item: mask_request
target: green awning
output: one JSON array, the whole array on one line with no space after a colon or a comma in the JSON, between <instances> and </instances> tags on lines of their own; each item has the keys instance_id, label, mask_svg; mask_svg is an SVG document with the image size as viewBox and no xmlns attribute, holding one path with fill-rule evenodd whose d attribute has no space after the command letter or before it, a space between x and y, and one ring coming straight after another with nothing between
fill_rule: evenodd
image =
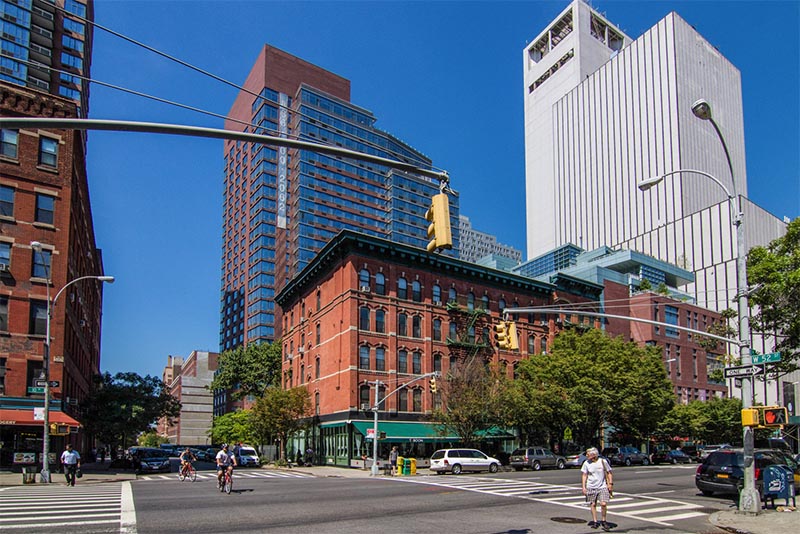
<instances>
[{"instance_id":1,"label":"green awning","mask_svg":"<svg viewBox=\"0 0 800 534\"><path fill-rule=\"evenodd\" d=\"M336 422L324 423L320 424L320 428L331 428L342 427L346 425L346 422L342 421L338 421Z\"/></svg>"},{"instance_id":2,"label":"green awning","mask_svg":"<svg viewBox=\"0 0 800 534\"><path fill-rule=\"evenodd\" d=\"M493 426L486 430L476 432L476 435L483 438L492 439L513 439L516 437L505 429L495 426Z\"/></svg>"},{"instance_id":3,"label":"green awning","mask_svg":"<svg viewBox=\"0 0 800 534\"><path fill-rule=\"evenodd\" d=\"M449 441L457 441L460 439L457 435L445 436L440 435L438 431L439 425L434 423L414 422L378 422L378 431L387 433L385 441L406 442L404 441L426 442ZM365 421L353 421L352 423L356 430L366 437L368 429L374 428L374 423Z\"/></svg>"}]
</instances>

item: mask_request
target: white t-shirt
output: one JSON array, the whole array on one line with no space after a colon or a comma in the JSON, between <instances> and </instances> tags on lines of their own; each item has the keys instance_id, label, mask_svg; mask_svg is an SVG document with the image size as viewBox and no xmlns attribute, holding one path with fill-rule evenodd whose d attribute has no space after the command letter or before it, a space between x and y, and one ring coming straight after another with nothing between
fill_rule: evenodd
<instances>
[{"instance_id":1,"label":"white t-shirt","mask_svg":"<svg viewBox=\"0 0 800 534\"><path fill-rule=\"evenodd\" d=\"M587 459L584 463L581 468L582 473L586 473L588 475L585 488L593 490L607 488L605 473L612 471L611 467L605 459L598 457L593 463Z\"/></svg>"},{"instance_id":2,"label":"white t-shirt","mask_svg":"<svg viewBox=\"0 0 800 534\"><path fill-rule=\"evenodd\" d=\"M217 465L227 466L232 464L232 454L221 449L216 455Z\"/></svg>"},{"instance_id":3,"label":"white t-shirt","mask_svg":"<svg viewBox=\"0 0 800 534\"><path fill-rule=\"evenodd\" d=\"M73 450L65 450L61 456L61 463L68 465L76 465L80 459L80 455L77 451Z\"/></svg>"}]
</instances>

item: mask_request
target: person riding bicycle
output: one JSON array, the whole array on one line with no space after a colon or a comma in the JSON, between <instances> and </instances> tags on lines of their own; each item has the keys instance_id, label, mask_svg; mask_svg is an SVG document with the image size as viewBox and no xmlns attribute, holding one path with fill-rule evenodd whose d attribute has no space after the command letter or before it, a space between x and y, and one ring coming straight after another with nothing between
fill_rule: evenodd
<instances>
[{"instance_id":1,"label":"person riding bicycle","mask_svg":"<svg viewBox=\"0 0 800 534\"><path fill-rule=\"evenodd\" d=\"M233 468L236 464L236 459L232 452L229 452L228 448L228 444L223 444L221 450L217 453L216 458L217 472L218 484L222 485L222 479L223 475L226 471L230 474L232 474Z\"/></svg>"},{"instance_id":2,"label":"person riding bicycle","mask_svg":"<svg viewBox=\"0 0 800 534\"><path fill-rule=\"evenodd\" d=\"M180 455L180 472L184 473L186 471L193 461L197 461L197 457L193 453L188 446Z\"/></svg>"}]
</instances>

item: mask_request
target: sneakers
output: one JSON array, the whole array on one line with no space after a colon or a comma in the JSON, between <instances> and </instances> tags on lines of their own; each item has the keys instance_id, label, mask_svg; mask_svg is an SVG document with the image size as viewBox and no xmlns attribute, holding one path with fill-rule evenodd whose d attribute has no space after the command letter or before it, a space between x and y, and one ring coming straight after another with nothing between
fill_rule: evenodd
<instances>
[{"instance_id":1,"label":"sneakers","mask_svg":"<svg viewBox=\"0 0 800 534\"><path fill-rule=\"evenodd\" d=\"M588 524L589 527L593 529L597 529L600 525L600 523L598 522L593 521L589 521Z\"/></svg>"},{"instance_id":2,"label":"sneakers","mask_svg":"<svg viewBox=\"0 0 800 534\"><path fill-rule=\"evenodd\" d=\"M610 531L611 527L606 521L601 521L600 525L604 531Z\"/></svg>"}]
</instances>

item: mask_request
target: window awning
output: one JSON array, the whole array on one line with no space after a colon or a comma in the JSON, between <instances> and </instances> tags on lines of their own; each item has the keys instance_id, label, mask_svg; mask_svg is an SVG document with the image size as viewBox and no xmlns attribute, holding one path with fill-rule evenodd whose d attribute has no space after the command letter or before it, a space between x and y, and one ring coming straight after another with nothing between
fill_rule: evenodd
<instances>
[{"instance_id":1,"label":"window awning","mask_svg":"<svg viewBox=\"0 0 800 534\"><path fill-rule=\"evenodd\" d=\"M410 441L421 442L458 441L460 438L456 435L448 435L444 436L439 434L439 425L435 423L415 422L378 422L378 432L386 432L386 439L381 441L390 442L406 442ZM352 423L356 430L367 437L367 431L374 428L374 423L365 421L353 421Z\"/></svg>"},{"instance_id":2,"label":"window awning","mask_svg":"<svg viewBox=\"0 0 800 534\"><path fill-rule=\"evenodd\" d=\"M331 428L342 427L346 425L346 422L342 421L340 421L336 422L324 423L320 424L320 428Z\"/></svg>"},{"instance_id":3,"label":"window awning","mask_svg":"<svg viewBox=\"0 0 800 534\"><path fill-rule=\"evenodd\" d=\"M34 419L34 409L0 409L0 425L6 425L29 426L39 426L43 425L43 421ZM57 411L49 411L49 423L65 424L74 427L81 427L80 423L68 415L63 412Z\"/></svg>"}]
</instances>

